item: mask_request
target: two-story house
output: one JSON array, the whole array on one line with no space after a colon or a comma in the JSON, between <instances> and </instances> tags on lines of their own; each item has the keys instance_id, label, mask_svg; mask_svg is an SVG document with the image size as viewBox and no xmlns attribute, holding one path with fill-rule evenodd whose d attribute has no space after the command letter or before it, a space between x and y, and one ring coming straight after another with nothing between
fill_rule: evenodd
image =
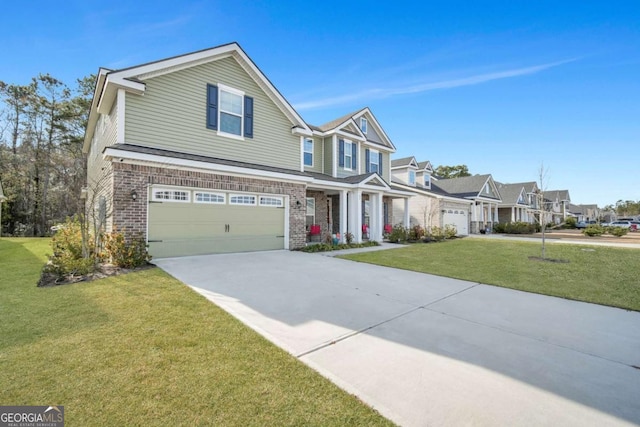
<instances>
[{"instance_id":1,"label":"two-story house","mask_svg":"<svg viewBox=\"0 0 640 427\"><path fill-rule=\"evenodd\" d=\"M453 197L465 199L472 201L470 217L470 233L478 233L484 230L492 230L494 223L498 223L498 206L502 201L497 187L491 175L488 174L446 179L441 179L432 183L432 186L445 193Z\"/></svg>"},{"instance_id":2,"label":"two-story house","mask_svg":"<svg viewBox=\"0 0 640 427\"><path fill-rule=\"evenodd\" d=\"M564 222L571 212L569 207L571 202L569 192L568 190L549 190L543 192L544 206L546 222L557 224Z\"/></svg>"},{"instance_id":3,"label":"two-story house","mask_svg":"<svg viewBox=\"0 0 640 427\"><path fill-rule=\"evenodd\" d=\"M538 189L536 182L527 182L507 184L496 182L501 199L501 201L498 206L498 214L499 222L520 222L535 223L535 213L537 209L536 196Z\"/></svg>"},{"instance_id":4,"label":"two-story house","mask_svg":"<svg viewBox=\"0 0 640 427\"><path fill-rule=\"evenodd\" d=\"M391 160L391 187L403 191L411 191L415 194L409 201L408 207L401 198L393 201L393 218L404 218L405 214L409 214L409 222L411 226L419 225L428 230L435 226L441 228L447 225L455 227L458 235L469 235L469 216L473 202L466 199L454 197L441 190L436 184L437 179L433 176L433 167L429 161L418 162L414 156Z\"/></svg>"},{"instance_id":5,"label":"two-story house","mask_svg":"<svg viewBox=\"0 0 640 427\"><path fill-rule=\"evenodd\" d=\"M371 111L365 108L321 126L308 125L236 42L213 48L119 70L99 69L83 149L87 156L87 207L97 223L108 231L117 228L130 236L138 232L148 240L150 253L156 257L277 249L295 249L304 246L310 233L320 234L323 239L334 233L344 242L349 232L356 242L368 238L381 241L385 224L392 223L391 202L396 198L407 200L411 194L390 187L390 156L396 149Z\"/></svg>"}]
</instances>

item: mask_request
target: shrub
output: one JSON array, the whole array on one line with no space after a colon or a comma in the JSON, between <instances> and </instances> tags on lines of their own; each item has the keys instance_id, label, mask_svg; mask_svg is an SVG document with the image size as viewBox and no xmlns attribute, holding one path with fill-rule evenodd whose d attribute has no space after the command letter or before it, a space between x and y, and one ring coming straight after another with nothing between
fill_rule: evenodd
<instances>
[{"instance_id":1,"label":"shrub","mask_svg":"<svg viewBox=\"0 0 640 427\"><path fill-rule=\"evenodd\" d=\"M431 240L438 242L445 240L445 233L443 228L436 226L432 226L428 234L428 238Z\"/></svg>"},{"instance_id":2,"label":"shrub","mask_svg":"<svg viewBox=\"0 0 640 427\"><path fill-rule=\"evenodd\" d=\"M605 228L597 224L592 224L588 226L582 231L583 234L591 237L596 236L600 236L605 233Z\"/></svg>"},{"instance_id":3,"label":"shrub","mask_svg":"<svg viewBox=\"0 0 640 427\"><path fill-rule=\"evenodd\" d=\"M322 252L345 249L360 248L376 246L380 246L380 243L373 241L369 241L358 244L359 243L344 243L336 245L321 243L317 244L313 244L300 249L303 252L311 253Z\"/></svg>"},{"instance_id":4,"label":"shrub","mask_svg":"<svg viewBox=\"0 0 640 427\"><path fill-rule=\"evenodd\" d=\"M85 275L94 272L99 260L90 246L92 242L89 238L86 256L83 252L82 231L82 227L78 215L72 218L68 218L64 224L59 227L52 238L51 245L53 250L53 254L49 256L49 261L42 271L42 276L38 286L44 286L50 284L52 278L54 283L66 277L72 277Z\"/></svg>"},{"instance_id":5,"label":"shrub","mask_svg":"<svg viewBox=\"0 0 640 427\"><path fill-rule=\"evenodd\" d=\"M347 244L351 244L353 242L354 236L352 233L348 232L345 235L345 239Z\"/></svg>"},{"instance_id":6,"label":"shrub","mask_svg":"<svg viewBox=\"0 0 640 427\"><path fill-rule=\"evenodd\" d=\"M393 228L388 238L391 243L397 243L406 242L408 237L408 235L407 231L404 226L398 224L393 227Z\"/></svg>"},{"instance_id":7,"label":"shrub","mask_svg":"<svg viewBox=\"0 0 640 427\"><path fill-rule=\"evenodd\" d=\"M425 231L420 225L416 225L409 230L408 234L407 239L411 241L416 241L422 239L425 235Z\"/></svg>"},{"instance_id":8,"label":"shrub","mask_svg":"<svg viewBox=\"0 0 640 427\"><path fill-rule=\"evenodd\" d=\"M617 237L621 237L627 234L629 230L627 228L621 227L609 227L607 231L610 234Z\"/></svg>"},{"instance_id":9,"label":"shrub","mask_svg":"<svg viewBox=\"0 0 640 427\"><path fill-rule=\"evenodd\" d=\"M139 234L135 235L128 240L125 237L124 233L115 230L106 236L105 250L113 265L123 268L135 268L146 264L151 258L147 251L147 245L143 236Z\"/></svg>"},{"instance_id":10,"label":"shrub","mask_svg":"<svg viewBox=\"0 0 640 427\"><path fill-rule=\"evenodd\" d=\"M565 228L571 229L575 229L576 227L577 222L575 218L571 217L570 217L566 219L564 224Z\"/></svg>"},{"instance_id":11,"label":"shrub","mask_svg":"<svg viewBox=\"0 0 640 427\"><path fill-rule=\"evenodd\" d=\"M455 226L448 224L444 226L444 233L445 239L451 239L456 237L457 235L457 230Z\"/></svg>"},{"instance_id":12,"label":"shrub","mask_svg":"<svg viewBox=\"0 0 640 427\"><path fill-rule=\"evenodd\" d=\"M528 223L524 222L508 222L504 223L500 223L494 224L493 229L494 233L509 234L532 234L536 232L537 228L535 224Z\"/></svg>"}]
</instances>

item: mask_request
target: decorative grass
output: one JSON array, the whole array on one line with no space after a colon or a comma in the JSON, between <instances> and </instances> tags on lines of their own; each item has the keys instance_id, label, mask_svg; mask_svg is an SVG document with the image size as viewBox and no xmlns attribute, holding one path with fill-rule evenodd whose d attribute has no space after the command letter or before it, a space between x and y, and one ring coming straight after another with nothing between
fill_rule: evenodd
<instances>
[{"instance_id":1,"label":"decorative grass","mask_svg":"<svg viewBox=\"0 0 640 427\"><path fill-rule=\"evenodd\" d=\"M435 244L416 244L400 249L345 255L340 258L449 277L553 296L640 311L640 250L599 246L589 247L582 245L546 244L546 257L569 262L547 262L531 259L541 255L541 245L536 243L478 239L459 239Z\"/></svg>"},{"instance_id":2,"label":"decorative grass","mask_svg":"<svg viewBox=\"0 0 640 427\"><path fill-rule=\"evenodd\" d=\"M288 354L276 347L195 292L158 269L151 269L91 282L37 289L36 283L50 247L47 239L3 239L0 243L0 402L4 405L64 405L66 426L112 425L143 426L194 425L257 426L276 425L392 425L389 421Z\"/></svg>"}]
</instances>

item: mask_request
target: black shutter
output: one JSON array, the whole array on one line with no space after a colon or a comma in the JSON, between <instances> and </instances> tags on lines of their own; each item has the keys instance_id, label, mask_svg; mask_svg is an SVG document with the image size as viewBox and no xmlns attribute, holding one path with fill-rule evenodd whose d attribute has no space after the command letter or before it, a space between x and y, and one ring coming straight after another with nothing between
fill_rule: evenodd
<instances>
[{"instance_id":1,"label":"black shutter","mask_svg":"<svg viewBox=\"0 0 640 427\"><path fill-rule=\"evenodd\" d=\"M352 144L352 163L351 168L354 170L358 169L357 168L357 144L353 143Z\"/></svg>"},{"instance_id":2,"label":"black shutter","mask_svg":"<svg viewBox=\"0 0 640 427\"><path fill-rule=\"evenodd\" d=\"M253 97L244 96L244 136L249 138L253 138Z\"/></svg>"},{"instance_id":3,"label":"black shutter","mask_svg":"<svg viewBox=\"0 0 640 427\"><path fill-rule=\"evenodd\" d=\"M217 112L218 108L218 90L217 86L213 85L207 84L207 120L206 125L208 129L218 130L218 116Z\"/></svg>"},{"instance_id":4,"label":"black shutter","mask_svg":"<svg viewBox=\"0 0 640 427\"><path fill-rule=\"evenodd\" d=\"M340 167L344 167L344 148L345 150L344 144L344 140L340 139L339 142L339 165Z\"/></svg>"},{"instance_id":5,"label":"black shutter","mask_svg":"<svg viewBox=\"0 0 640 427\"><path fill-rule=\"evenodd\" d=\"M383 156L381 152L378 153L379 158L378 169L378 173L381 177L382 176L383 164Z\"/></svg>"},{"instance_id":6,"label":"black shutter","mask_svg":"<svg viewBox=\"0 0 640 427\"><path fill-rule=\"evenodd\" d=\"M370 151L371 150L367 149L365 151L365 160L366 168L365 172L368 173L370 172Z\"/></svg>"}]
</instances>

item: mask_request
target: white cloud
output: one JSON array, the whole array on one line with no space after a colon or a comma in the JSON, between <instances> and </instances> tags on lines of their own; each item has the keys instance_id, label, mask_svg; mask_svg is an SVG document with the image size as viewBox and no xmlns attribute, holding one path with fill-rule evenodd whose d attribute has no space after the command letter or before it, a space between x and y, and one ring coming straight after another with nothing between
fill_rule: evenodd
<instances>
[{"instance_id":1,"label":"white cloud","mask_svg":"<svg viewBox=\"0 0 640 427\"><path fill-rule=\"evenodd\" d=\"M446 89L474 85L496 80L534 74L561 65L578 60L575 58L567 60L521 68L476 75L472 76L455 79L424 83L414 85L386 88L373 88L355 93L297 103L293 106L299 110L307 110L344 104L356 100L377 99L381 99L399 95L418 93L441 89Z\"/></svg>"}]
</instances>

